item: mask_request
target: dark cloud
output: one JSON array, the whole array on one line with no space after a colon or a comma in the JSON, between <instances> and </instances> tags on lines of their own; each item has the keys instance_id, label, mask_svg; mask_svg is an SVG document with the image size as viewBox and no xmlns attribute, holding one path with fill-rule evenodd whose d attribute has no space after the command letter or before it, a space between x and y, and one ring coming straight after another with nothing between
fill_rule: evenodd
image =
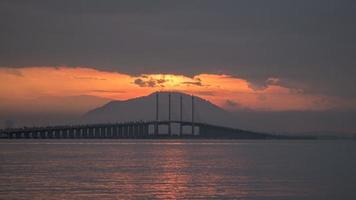
<instances>
[{"instance_id":1,"label":"dark cloud","mask_svg":"<svg viewBox=\"0 0 356 200\"><path fill-rule=\"evenodd\" d=\"M227 99L225 102L225 106L229 108L236 108L240 106L237 102L233 100Z\"/></svg>"},{"instance_id":2,"label":"dark cloud","mask_svg":"<svg viewBox=\"0 0 356 200\"><path fill-rule=\"evenodd\" d=\"M22 77L23 76L22 72L16 69L12 69L8 68L4 71L8 74L12 74L10 75L18 76Z\"/></svg>"},{"instance_id":3,"label":"dark cloud","mask_svg":"<svg viewBox=\"0 0 356 200\"><path fill-rule=\"evenodd\" d=\"M267 100L267 96L263 94L261 94L257 96L257 100L262 101L263 101Z\"/></svg>"},{"instance_id":4,"label":"dark cloud","mask_svg":"<svg viewBox=\"0 0 356 200\"><path fill-rule=\"evenodd\" d=\"M163 79L157 79L159 80L152 79L144 80L140 78L138 78L134 80L134 84L135 84L141 87L154 87L156 86L165 87L161 84L165 82L165 80Z\"/></svg>"},{"instance_id":5,"label":"dark cloud","mask_svg":"<svg viewBox=\"0 0 356 200\"><path fill-rule=\"evenodd\" d=\"M263 90L267 88L268 86L273 85L278 85L280 84L280 80L279 78L275 78L271 77L262 82L261 81L257 82L256 81L254 82L250 82L249 85L250 88L256 91Z\"/></svg>"},{"instance_id":6,"label":"dark cloud","mask_svg":"<svg viewBox=\"0 0 356 200\"><path fill-rule=\"evenodd\" d=\"M114 90L91 90L91 92L106 93L126 93L126 91Z\"/></svg>"},{"instance_id":7,"label":"dark cloud","mask_svg":"<svg viewBox=\"0 0 356 200\"><path fill-rule=\"evenodd\" d=\"M85 66L94 66L98 69L134 74L149 73L169 73L191 75L202 73L220 73L233 75L249 80L257 89L266 85L265 80L273 76L284 80L280 83L301 89L307 93L317 93L350 97L356 97L355 85L356 65L356 26L354 22L356 15L356 1L350 0L255 0L247 1L225 0L218 1L214 0L149 1L121 0L63 0L59 1L37 0L2 0L0 4L0 66L50 66L54 65Z\"/></svg>"},{"instance_id":8,"label":"dark cloud","mask_svg":"<svg viewBox=\"0 0 356 200\"><path fill-rule=\"evenodd\" d=\"M158 83L156 84L162 84L166 82L167 81L163 79L159 79L155 81Z\"/></svg>"},{"instance_id":9,"label":"dark cloud","mask_svg":"<svg viewBox=\"0 0 356 200\"><path fill-rule=\"evenodd\" d=\"M183 82L183 84L188 85L202 86L203 86L201 82L202 81L185 81L187 82Z\"/></svg>"},{"instance_id":10,"label":"dark cloud","mask_svg":"<svg viewBox=\"0 0 356 200\"><path fill-rule=\"evenodd\" d=\"M141 87L151 87L155 86L155 82L147 82L140 78L134 80L134 84L135 84Z\"/></svg>"},{"instance_id":11,"label":"dark cloud","mask_svg":"<svg viewBox=\"0 0 356 200\"><path fill-rule=\"evenodd\" d=\"M106 80L108 79L96 77L84 76L75 76L72 78L82 80Z\"/></svg>"},{"instance_id":12,"label":"dark cloud","mask_svg":"<svg viewBox=\"0 0 356 200\"><path fill-rule=\"evenodd\" d=\"M302 94L305 92L301 89L291 88L290 91L291 94Z\"/></svg>"}]
</instances>

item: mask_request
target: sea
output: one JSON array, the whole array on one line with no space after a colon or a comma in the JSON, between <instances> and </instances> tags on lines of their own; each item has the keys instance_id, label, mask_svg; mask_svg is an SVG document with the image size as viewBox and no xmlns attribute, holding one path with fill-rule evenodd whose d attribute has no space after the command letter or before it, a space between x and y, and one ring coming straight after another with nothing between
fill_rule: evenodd
<instances>
[{"instance_id":1,"label":"sea","mask_svg":"<svg viewBox=\"0 0 356 200\"><path fill-rule=\"evenodd\" d=\"M81 139L52 139L48 140L32 139L17 140L0 140L0 199L96 199L230 199L253 200L298 200L302 199L315 200L356 200L356 140L202 140L198 139L186 140L173 140L165 139L159 140Z\"/></svg>"}]
</instances>

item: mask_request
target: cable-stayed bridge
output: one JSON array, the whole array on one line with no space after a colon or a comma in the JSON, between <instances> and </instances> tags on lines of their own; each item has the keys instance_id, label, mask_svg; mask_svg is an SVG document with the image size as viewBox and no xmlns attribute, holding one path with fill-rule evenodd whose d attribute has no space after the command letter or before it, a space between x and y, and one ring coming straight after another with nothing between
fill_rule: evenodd
<instances>
[{"instance_id":1,"label":"cable-stayed bridge","mask_svg":"<svg viewBox=\"0 0 356 200\"><path fill-rule=\"evenodd\" d=\"M277 136L269 134L253 132L196 121L195 112L196 114L195 101L195 97L191 95L191 121L183 121L183 105L182 96L180 96L180 105L179 103L180 116L179 120L172 120L171 107L171 93L168 94L168 119L160 120L159 93L156 93L155 120L149 121L139 121L115 123L78 125L64 126L32 127L28 127L13 129L6 129L0 130L0 138L23 139L21 138L43 139L80 138L139 138L143 139L147 138L199 138L244 139L273 139L286 138L288 137Z\"/></svg>"}]
</instances>

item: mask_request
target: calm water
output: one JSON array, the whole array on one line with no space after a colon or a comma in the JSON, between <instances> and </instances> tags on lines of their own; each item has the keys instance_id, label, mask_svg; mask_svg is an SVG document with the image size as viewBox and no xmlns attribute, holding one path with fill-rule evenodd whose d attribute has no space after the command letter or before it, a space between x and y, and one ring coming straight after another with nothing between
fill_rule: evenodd
<instances>
[{"instance_id":1,"label":"calm water","mask_svg":"<svg viewBox=\"0 0 356 200\"><path fill-rule=\"evenodd\" d=\"M185 199L274 199L356 199L356 141L253 141L203 140L49 140L0 140L0 199Z\"/></svg>"}]
</instances>

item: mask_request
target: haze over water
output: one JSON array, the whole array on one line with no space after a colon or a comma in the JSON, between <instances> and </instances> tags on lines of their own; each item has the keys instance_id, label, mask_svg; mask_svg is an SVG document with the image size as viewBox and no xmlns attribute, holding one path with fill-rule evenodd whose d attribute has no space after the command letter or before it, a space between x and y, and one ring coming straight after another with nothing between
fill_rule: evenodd
<instances>
[{"instance_id":1,"label":"haze over water","mask_svg":"<svg viewBox=\"0 0 356 200\"><path fill-rule=\"evenodd\" d=\"M354 189L356 182L356 141L281 141L193 140L1 140L0 145L0 199L275 199L356 199L356 193Z\"/></svg>"}]
</instances>

